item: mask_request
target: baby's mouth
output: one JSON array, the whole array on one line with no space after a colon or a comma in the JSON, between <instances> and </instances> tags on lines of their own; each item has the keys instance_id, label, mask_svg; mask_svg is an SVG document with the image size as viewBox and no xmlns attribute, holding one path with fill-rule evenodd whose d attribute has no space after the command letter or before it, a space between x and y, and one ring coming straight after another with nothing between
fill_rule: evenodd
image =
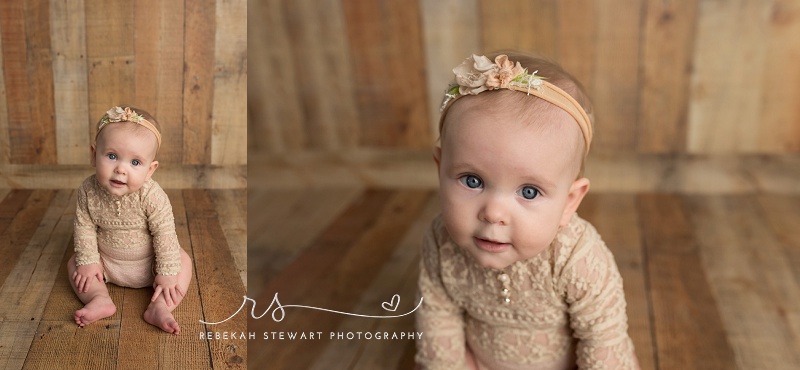
<instances>
[{"instance_id":1,"label":"baby's mouth","mask_svg":"<svg viewBox=\"0 0 800 370\"><path fill-rule=\"evenodd\" d=\"M113 185L122 186L126 185L126 183L121 181L115 180L111 180L111 182Z\"/></svg>"},{"instance_id":2,"label":"baby's mouth","mask_svg":"<svg viewBox=\"0 0 800 370\"><path fill-rule=\"evenodd\" d=\"M506 250L511 247L511 244L507 243L498 242L493 240L481 238L479 237L474 237L474 241L479 248L489 252L501 252Z\"/></svg>"}]
</instances>

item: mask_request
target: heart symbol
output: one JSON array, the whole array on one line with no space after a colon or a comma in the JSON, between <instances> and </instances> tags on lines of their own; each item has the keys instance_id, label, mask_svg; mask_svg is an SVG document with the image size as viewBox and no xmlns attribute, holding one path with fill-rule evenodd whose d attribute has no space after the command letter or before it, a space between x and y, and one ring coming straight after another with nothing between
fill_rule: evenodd
<instances>
[{"instance_id":1,"label":"heart symbol","mask_svg":"<svg viewBox=\"0 0 800 370\"><path fill-rule=\"evenodd\" d=\"M383 301L382 306L385 310L394 312L398 308L400 299L400 296L396 293L392 298L390 302L384 302Z\"/></svg>"}]
</instances>

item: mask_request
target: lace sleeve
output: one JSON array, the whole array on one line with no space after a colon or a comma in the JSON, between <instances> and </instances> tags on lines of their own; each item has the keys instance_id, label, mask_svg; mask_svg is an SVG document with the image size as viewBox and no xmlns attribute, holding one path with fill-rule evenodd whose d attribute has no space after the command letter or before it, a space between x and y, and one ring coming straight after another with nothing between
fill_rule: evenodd
<instances>
[{"instance_id":1,"label":"lace sleeve","mask_svg":"<svg viewBox=\"0 0 800 370\"><path fill-rule=\"evenodd\" d=\"M91 184L87 179L78 190L76 216L73 223L74 227L74 240L75 262L76 267L83 265L95 263L99 263L100 257L98 252L97 235L97 230L89 212L89 204L87 187Z\"/></svg>"},{"instance_id":2,"label":"lace sleeve","mask_svg":"<svg viewBox=\"0 0 800 370\"><path fill-rule=\"evenodd\" d=\"M627 317L625 311L626 305L621 278L613 256L592 226L587 226L574 249L572 255L564 268L560 281L562 288L566 293L566 301L569 305L570 324L578 341L577 352L579 369L639 369L632 342L627 333Z\"/></svg>"},{"instance_id":3,"label":"lace sleeve","mask_svg":"<svg viewBox=\"0 0 800 370\"><path fill-rule=\"evenodd\" d=\"M153 238L153 245L156 259L155 268L157 274L166 276L177 275L181 268L181 262L180 247L175 229L174 217L169 199L167 195L157 183L153 182L153 185L145 198L145 208L149 230Z\"/></svg>"},{"instance_id":4,"label":"lace sleeve","mask_svg":"<svg viewBox=\"0 0 800 370\"><path fill-rule=\"evenodd\" d=\"M424 298L423 303L416 313L416 321L417 331L423 333L422 337L417 340L417 353L415 359L422 369L466 369L467 365L465 361L465 339L464 332L463 311L450 298L442 282L440 271L439 256L439 245L432 229L426 233L423 241L418 294ZM434 221L434 229L438 222Z\"/></svg>"}]
</instances>

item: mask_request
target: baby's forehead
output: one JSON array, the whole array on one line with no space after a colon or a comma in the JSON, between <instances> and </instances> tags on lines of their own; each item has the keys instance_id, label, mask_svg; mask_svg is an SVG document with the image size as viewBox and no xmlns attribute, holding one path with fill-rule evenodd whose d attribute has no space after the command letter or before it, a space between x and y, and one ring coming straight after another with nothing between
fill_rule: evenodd
<instances>
[{"instance_id":1,"label":"baby's forehead","mask_svg":"<svg viewBox=\"0 0 800 370\"><path fill-rule=\"evenodd\" d=\"M474 96L466 96L453 103L443 125L442 132L461 128L457 121L468 115L481 115L493 124L519 123L524 129L520 131L520 135L534 135L543 133L556 134L566 141L578 141L582 143L583 138L580 128L574 118L568 113L559 107L540 98L513 91L497 91Z\"/></svg>"},{"instance_id":2,"label":"baby's forehead","mask_svg":"<svg viewBox=\"0 0 800 370\"><path fill-rule=\"evenodd\" d=\"M122 138L134 137L139 138L147 138L146 142L153 146L153 149L156 149L158 145L157 139L154 133L145 127L136 123L130 122L113 122L107 124L102 129L98 135L97 139L98 143L105 139L107 135L116 134L127 135Z\"/></svg>"}]
</instances>

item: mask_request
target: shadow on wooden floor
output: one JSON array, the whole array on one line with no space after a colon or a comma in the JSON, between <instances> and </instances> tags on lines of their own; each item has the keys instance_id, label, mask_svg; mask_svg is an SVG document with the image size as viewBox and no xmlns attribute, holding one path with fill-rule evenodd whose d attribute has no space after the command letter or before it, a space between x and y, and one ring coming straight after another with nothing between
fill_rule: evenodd
<instances>
[{"instance_id":1,"label":"shadow on wooden floor","mask_svg":"<svg viewBox=\"0 0 800 370\"><path fill-rule=\"evenodd\" d=\"M793 369L800 361L800 247L800 196L767 194L687 195L644 193L590 193L578 213L595 225L614 254L624 279L630 330L643 369ZM264 313L277 292L282 305L303 305L368 315L387 315L381 304L396 294L402 297L396 313L407 312L414 307L420 243L424 229L439 210L436 192L423 190L321 189L249 191L249 296L257 301L256 314ZM412 339L376 339L375 333L413 333L413 315L390 319L362 318L303 308L286 308L284 320L277 322L267 315L249 321L248 329L259 336L248 342L249 368L302 369L413 369L414 343ZM306 333L306 339L290 339L290 333ZM348 332L362 337L349 340Z\"/></svg>"},{"instance_id":2,"label":"shadow on wooden floor","mask_svg":"<svg viewBox=\"0 0 800 370\"><path fill-rule=\"evenodd\" d=\"M54 369L165 368L245 368L247 359L247 345L245 340L219 339L201 339L201 333L211 330L241 332L247 331L245 317L236 318L212 328L202 324L200 320L212 322L229 316L244 296L246 281L245 190L166 190L172 204L180 244L193 259L195 274L182 304L173 312L183 331L179 336L167 334L145 322L142 317L153 289L128 289L109 284L109 290L117 307L115 315L81 328L74 323L73 312L83 306L73 292L67 279L66 262L72 254L76 196L73 190L5 190L0 190L0 261L4 262L0 275L0 367L7 369Z\"/></svg>"}]
</instances>

